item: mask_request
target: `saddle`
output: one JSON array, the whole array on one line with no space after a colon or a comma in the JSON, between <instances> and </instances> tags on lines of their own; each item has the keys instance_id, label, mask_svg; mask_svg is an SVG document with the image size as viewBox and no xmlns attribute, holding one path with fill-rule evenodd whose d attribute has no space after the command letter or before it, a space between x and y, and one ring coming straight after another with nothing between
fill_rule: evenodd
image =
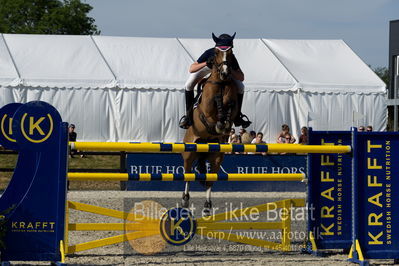
<instances>
[{"instance_id":1,"label":"saddle","mask_svg":"<svg viewBox=\"0 0 399 266\"><path fill-rule=\"evenodd\" d=\"M197 85L197 96L201 94L202 92L202 90L210 76L211 75L208 75L204 77Z\"/></svg>"}]
</instances>

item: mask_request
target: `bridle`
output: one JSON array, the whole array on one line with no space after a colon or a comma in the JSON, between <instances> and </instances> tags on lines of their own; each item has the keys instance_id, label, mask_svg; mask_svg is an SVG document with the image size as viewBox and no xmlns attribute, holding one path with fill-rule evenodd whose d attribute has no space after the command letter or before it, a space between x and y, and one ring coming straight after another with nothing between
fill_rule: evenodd
<instances>
[{"instance_id":1,"label":"bridle","mask_svg":"<svg viewBox=\"0 0 399 266\"><path fill-rule=\"evenodd\" d=\"M230 63L226 60L223 61L217 64L216 65L217 72L220 78L220 76L223 70L223 66L225 66L230 70L231 68L231 66L227 63ZM231 49L233 47L231 46L223 46L219 47L214 47L217 49L221 51L225 52ZM226 81L230 79L231 79L231 75L230 75ZM231 71L229 71L230 72L231 74Z\"/></svg>"}]
</instances>

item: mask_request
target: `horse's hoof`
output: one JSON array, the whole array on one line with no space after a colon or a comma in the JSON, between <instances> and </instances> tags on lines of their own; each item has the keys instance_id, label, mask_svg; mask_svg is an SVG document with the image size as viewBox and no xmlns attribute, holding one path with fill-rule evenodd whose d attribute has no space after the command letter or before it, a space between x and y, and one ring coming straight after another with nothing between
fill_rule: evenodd
<instances>
[{"instance_id":1,"label":"horse's hoof","mask_svg":"<svg viewBox=\"0 0 399 266\"><path fill-rule=\"evenodd\" d=\"M207 217L211 216L211 210L209 209L204 209L203 212L203 217Z\"/></svg>"},{"instance_id":2,"label":"horse's hoof","mask_svg":"<svg viewBox=\"0 0 399 266\"><path fill-rule=\"evenodd\" d=\"M212 202L210 201L206 201L204 205L203 214L203 216L210 216L212 213Z\"/></svg>"},{"instance_id":3,"label":"horse's hoof","mask_svg":"<svg viewBox=\"0 0 399 266\"><path fill-rule=\"evenodd\" d=\"M182 207L184 208L188 208L189 206L189 201L190 197L189 194L187 194L183 193L182 200Z\"/></svg>"}]
</instances>

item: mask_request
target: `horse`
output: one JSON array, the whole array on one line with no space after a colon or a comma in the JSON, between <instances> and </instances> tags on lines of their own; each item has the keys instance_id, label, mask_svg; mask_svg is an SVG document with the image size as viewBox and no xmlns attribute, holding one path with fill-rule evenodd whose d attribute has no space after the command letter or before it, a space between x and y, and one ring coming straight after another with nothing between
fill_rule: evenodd
<instances>
[{"instance_id":1,"label":"horse","mask_svg":"<svg viewBox=\"0 0 399 266\"><path fill-rule=\"evenodd\" d=\"M213 61L213 65L210 77L204 83L201 94L196 107L192 111L192 124L186 131L184 138L184 143L225 143L233 124L234 119L238 114L237 99L238 89L232 77L231 66L234 55L231 47L222 47L224 48L215 47L215 56ZM217 173L219 170L224 157L224 153L218 152L200 153L202 152L183 152L182 155L184 162L184 168L186 173L191 173L193 163L196 159L198 163L198 171L202 174L207 173L206 160L210 165L209 173ZM200 182L206 189L206 200L204 206L204 215L208 217L212 208L211 195L211 189L214 182L204 181ZM182 198L182 207L188 208L189 204L189 189L190 183L186 182Z\"/></svg>"}]
</instances>

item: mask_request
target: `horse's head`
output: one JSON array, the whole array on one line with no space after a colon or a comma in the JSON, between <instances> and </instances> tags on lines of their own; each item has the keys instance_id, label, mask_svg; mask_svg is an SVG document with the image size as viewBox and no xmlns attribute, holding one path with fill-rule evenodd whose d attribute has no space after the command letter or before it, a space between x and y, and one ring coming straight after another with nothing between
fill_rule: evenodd
<instances>
[{"instance_id":1,"label":"horse's head","mask_svg":"<svg viewBox=\"0 0 399 266\"><path fill-rule=\"evenodd\" d=\"M231 68L233 57L232 47L215 47L215 53L214 64L217 70L219 77L222 81L228 80L230 78L231 72Z\"/></svg>"},{"instance_id":2,"label":"horse's head","mask_svg":"<svg viewBox=\"0 0 399 266\"><path fill-rule=\"evenodd\" d=\"M212 33L213 40L215 41L215 56L214 63L217 69L219 77L222 81L228 80L230 78L232 61L233 61L233 54L232 50L233 46L233 40L236 34L235 32L232 37L227 34L223 34L217 37Z\"/></svg>"}]
</instances>

